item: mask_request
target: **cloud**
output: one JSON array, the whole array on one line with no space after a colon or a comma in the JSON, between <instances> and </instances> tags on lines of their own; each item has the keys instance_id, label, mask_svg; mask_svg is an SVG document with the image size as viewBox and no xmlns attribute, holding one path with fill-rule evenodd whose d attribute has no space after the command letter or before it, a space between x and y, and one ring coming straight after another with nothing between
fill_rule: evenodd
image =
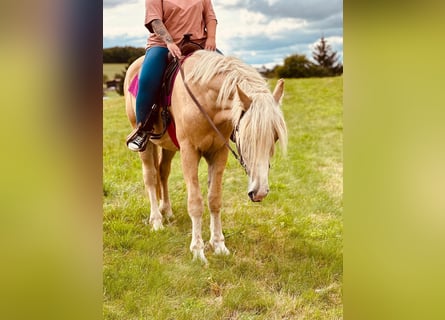
<instances>
[{"instance_id":1,"label":"cloud","mask_svg":"<svg viewBox=\"0 0 445 320\"><path fill-rule=\"evenodd\" d=\"M272 19L275 18L289 17L303 19L310 21L320 20L335 14L342 13L343 7L341 0L313 0L309 1L305 0L295 0L291 1L287 0L234 0L230 1L222 0L214 0L213 3L225 8L232 10L242 7L252 12L259 12L264 14Z\"/></svg>"},{"instance_id":2,"label":"cloud","mask_svg":"<svg viewBox=\"0 0 445 320\"><path fill-rule=\"evenodd\" d=\"M103 42L103 47L105 48L109 48L117 46L130 46L139 48L140 47L144 47L146 41L146 37L142 36L133 36L126 34L122 34L124 35L120 35L104 37Z\"/></svg>"},{"instance_id":3,"label":"cloud","mask_svg":"<svg viewBox=\"0 0 445 320\"><path fill-rule=\"evenodd\" d=\"M338 52L340 58L343 58L343 6L340 0L297 0L293 1L285 0L212 0L218 20L217 35L217 45L225 54L238 56L247 62L254 65L261 65L282 64L285 57L294 54L304 54L311 59L314 42L318 42L321 36L325 37L333 50ZM143 25L144 7L144 0L104 0L104 47L129 45L143 47L149 34Z\"/></svg>"},{"instance_id":4,"label":"cloud","mask_svg":"<svg viewBox=\"0 0 445 320\"><path fill-rule=\"evenodd\" d=\"M337 13L326 17L322 19L317 20L310 23L311 27L311 28L315 28L323 30L332 29L336 29L339 31L338 32L342 33L343 25L343 14L341 13Z\"/></svg>"},{"instance_id":5,"label":"cloud","mask_svg":"<svg viewBox=\"0 0 445 320\"><path fill-rule=\"evenodd\" d=\"M340 5L340 13L336 12L339 8L321 9L315 8L306 17L294 15L288 7L289 3L285 1L274 0L264 1L259 1L253 10L251 1L241 0L228 2L216 1L215 10L219 20L218 30L220 31L217 41L224 51L237 56L255 65L264 64L269 66L273 63L278 64L283 63L285 57L296 53L303 54L312 60L313 45L323 36L327 39L333 50L342 52L338 55L342 59L343 44L336 40L335 47L329 39L342 39L342 22L343 18ZM275 16L271 15L273 5L281 5L280 10L275 10ZM307 2L298 2L303 6L308 6ZM239 8L242 4L245 8Z\"/></svg>"},{"instance_id":6,"label":"cloud","mask_svg":"<svg viewBox=\"0 0 445 320\"><path fill-rule=\"evenodd\" d=\"M143 23L144 17L144 0L137 0L133 1L126 1L123 3L116 6L104 9L103 21L104 27L104 38L113 38L126 35L129 37L140 37L142 40L139 46L143 46L148 35L148 32Z\"/></svg>"},{"instance_id":7,"label":"cloud","mask_svg":"<svg viewBox=\"0 0 445 320\"><path fill-rule=\"evenodd\" d=\"M106 9L120 6L121 5L128 4L132 4L140 2L139 0L104 0L103 3L103 8Z\"/></svg>"}]
</instances>

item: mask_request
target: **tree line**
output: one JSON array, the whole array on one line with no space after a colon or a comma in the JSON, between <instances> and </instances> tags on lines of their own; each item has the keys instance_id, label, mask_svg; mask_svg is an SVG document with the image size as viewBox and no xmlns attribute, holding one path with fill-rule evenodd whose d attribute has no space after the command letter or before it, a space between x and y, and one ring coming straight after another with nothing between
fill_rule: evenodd
<instances>
[{"instance_id":1,"label":"tree line","mask_svg":"<svg viewBox=\"0 0 445 320\"><path fill-rule=\"evenodd\" d=\"M343 66L339 59L337 52L333 51L332 48L322 36L318 43L316 44L312 53L312 57L315 62L310 61L305 55L298 54L294 54L285 58L283 65L278 65L271 69L267 69L261 73L265 76L271 78L275 77L282 78L296 78L325 77L338 76L343 74ZM125 63L130 64L139 57L145 54L145 48L138 48L128 46L124 47L116 47L103 49L103 63ZM125 74L125 70L122 75L116 75L116 78L123 78Z\"/></svg>"},{"instance_id":2,"label":"tree line","mask_svg":"<svg viewBox=\"0 0 445 320\"><path fill-rule=\"evenodd\" d=\"M103 63L126 63L130 64L139 57L145 54L145 48L139 48L128 46L123 47L117 47L107 48L103 49Z\"/></svg>"},{"instance_id":3,"label":"tree line","mask_svg":"<svg viewBox=\"0 0 445 320\"><path fill-rule=\"evenodd\" d=\"M310 61L305 55L298 54L294 54L285 58L283 65L278 65L271 69L263 73L268 77L289 78L299 78L322 77L338 76L343 74L343 65L339 60L338 53L332 50L331 46L326 42L328 41L322 36L318 43L316 44L312 53L312 57L315 62Z\"/></svg>"}]
</instances>

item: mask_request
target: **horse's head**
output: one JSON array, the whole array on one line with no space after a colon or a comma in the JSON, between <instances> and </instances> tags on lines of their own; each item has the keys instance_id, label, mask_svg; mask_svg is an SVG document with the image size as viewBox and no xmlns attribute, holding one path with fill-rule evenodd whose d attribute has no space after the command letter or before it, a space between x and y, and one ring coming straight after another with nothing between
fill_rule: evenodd
<instances>
[{"instance_id":1,"label":"horse's head","mask_svg":"<svg viewBox=\"0 0 445 320\"><path fill-rule=\"evenodd\" d=\"M237 88L238 95L242 106L243 114L236 125L236 129L234 135L236 144L243 164L249 177L248 194L251 200L255 202L262 201L267 195L269 191L268 178L270 164L270 160L274 153L275 143L279 139L283 151L286 151L287 139L287 132L284 120L279 104L283 95L284 81L280 78L275 88L273 94L264 92L250 96L243 92L239 86Z\"/></svg>"}]
</instances>

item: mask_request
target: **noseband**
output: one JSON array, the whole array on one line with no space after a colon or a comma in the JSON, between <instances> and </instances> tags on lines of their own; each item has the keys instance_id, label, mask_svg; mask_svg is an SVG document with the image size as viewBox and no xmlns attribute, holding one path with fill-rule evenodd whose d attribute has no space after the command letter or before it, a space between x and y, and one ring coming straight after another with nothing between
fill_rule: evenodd
<instances>
[{"instance_id":1,"label":"noseband","mask_svg":"<svg viewBox=\"0 0 445 320\"><path fill-rule=\"evenodd\" d=\"M217 134L221 137L224 142L225 146L230 150L233 155L244 169L247 174L247 168L243 158L240 152L240 147L238 143L235 138L235 134L237 134L239 130L239 123L241 119L244 114L244 111L242 112L234 131L232 134L233 140L237 148L238 154L235 152L223 135L218 129L202 106L192 92L185 80L184 72L182 63L179 61L179 66L182 79L185 87L188 93L200 111Z\"/></svg>"}]
</instances>

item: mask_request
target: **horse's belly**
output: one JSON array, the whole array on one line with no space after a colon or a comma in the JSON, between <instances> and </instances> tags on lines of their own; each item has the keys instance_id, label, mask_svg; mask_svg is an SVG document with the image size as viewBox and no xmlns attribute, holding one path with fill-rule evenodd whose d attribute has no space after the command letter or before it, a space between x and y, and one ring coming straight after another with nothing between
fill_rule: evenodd
<instances>
[{"instance_id":1,"label":"horse's belly","mask_svg":"<svg viewBox=\"0 0 445 320\"><path fill-rule=\"evenodd\" d=\"M170 138L168 133L165 133L162 138L158 139L149 139L151 140L149 141L158 146L171 151L177 151L179 150L176 145L172 142L171 138Z\"/></svg>"}]
</instances>

